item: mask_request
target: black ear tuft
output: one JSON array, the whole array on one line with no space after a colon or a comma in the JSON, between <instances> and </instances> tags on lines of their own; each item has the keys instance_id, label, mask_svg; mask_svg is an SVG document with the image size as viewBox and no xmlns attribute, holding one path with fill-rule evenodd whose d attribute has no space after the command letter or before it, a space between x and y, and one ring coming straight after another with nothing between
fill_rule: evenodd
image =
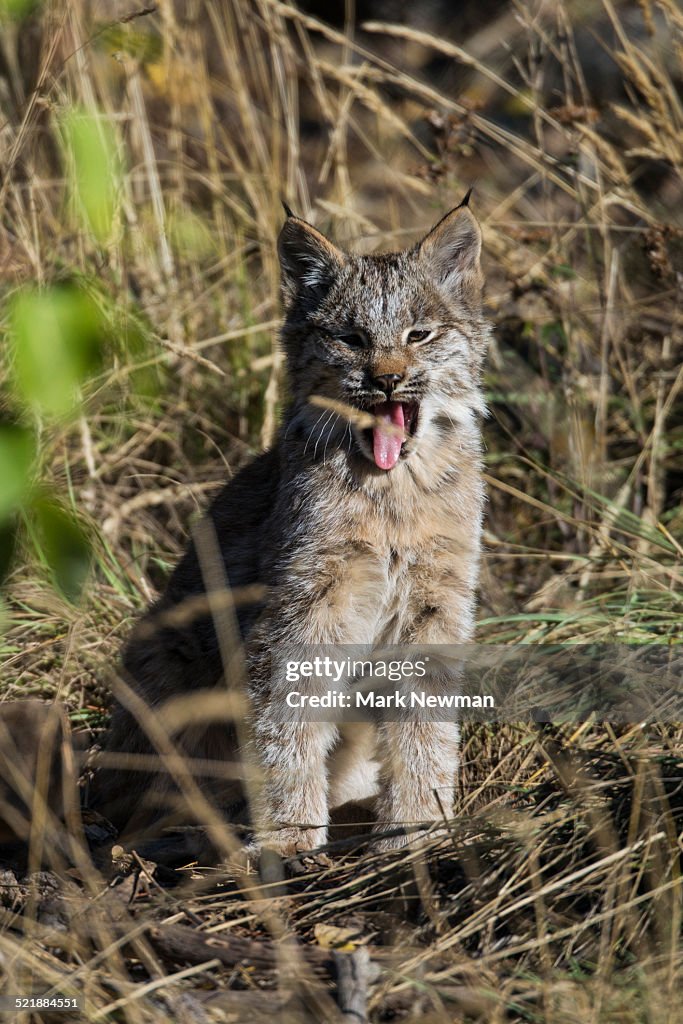
<instances>
[{"instance_id":1,"label":"black ear tuft","mask_svg":"<svg viewBox=\"0 0 683 1024\"><path fill-rule=\"evenodd\" d=\"M295 215L284 199L281 199L281 202L284 209L285 213L288 218L294 217Z\"/></svg>"},{"instance_id":2,"label":"black ear tuft","mask_svg":"<svg viewBox=\"0 0 683 1024\"><path fill-rule=\"evenodd\" d=\"M465 207L469 207L470 200L473 190L473 185L468 190L464 197L456 209L459 209Z\"/></svg>"},{"instance_id":3,"label":"black ear tuft","mask_svg":"<svg viewBox=\"0 0 683 1024\"><path fill-rule=\"evenodd\" d=\"M318 292L327 288L344 264L345 258L344 253L315 228L300 218L290 215L280 231L278 242L278 251L280 260L283 295L287 304L298 294Z\"/></svg>"}]
</instances>

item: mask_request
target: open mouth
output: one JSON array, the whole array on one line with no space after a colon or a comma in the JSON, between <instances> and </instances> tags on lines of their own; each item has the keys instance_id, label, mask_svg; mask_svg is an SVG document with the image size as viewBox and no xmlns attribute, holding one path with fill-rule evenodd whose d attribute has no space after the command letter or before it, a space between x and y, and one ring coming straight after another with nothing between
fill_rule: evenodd
<instances>
[{"instance_id":1,"label":"open mouth","mask_svg":"<svg viewBox=\"0 0 683 1024\"><path fill-rule=\"evenodd\" d=\"M373 453L374 461L380 469L389 470L395 467L401 456L406 440L415 434L418 419L419 407L416 402L387 401L372 407L368 410L377 420L376 424L363 432Z\"/></svg>"}]
</instances>

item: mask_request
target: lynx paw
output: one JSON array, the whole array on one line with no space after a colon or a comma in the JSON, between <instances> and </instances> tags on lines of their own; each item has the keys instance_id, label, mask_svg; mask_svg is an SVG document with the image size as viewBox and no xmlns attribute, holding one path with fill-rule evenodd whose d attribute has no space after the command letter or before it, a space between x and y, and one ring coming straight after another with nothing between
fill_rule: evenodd
<instances>
[{"instance_id":1,"label":"lynx paw","mask_svg":"<svg viewBox=\"0 0 683 1024\"><path fill-rule=\"evenodd\" d=\"M329 866L332 861L323 853L315 852L317 847L326 842L326 829L283 829L255 839L244 848L244 854L251 864L262 867L269 861L275 859L286 862L288 870L291 874L298 874L316 867Z\"/></svg>"},{"instance_id":2,"label":"lynx paw","mask_svg":"<svg viewBox=\"0 0 683 1024\"><path fill-rule=\"evenodd\" d=\"M289 875L293 876L297 876L305 874L309 872L321 871L332 866L333 862L331 858L326 854L321 852L303 852L287 860L286 865L286 870Z\"/></svg>"},{"instance_id":3,"label":"lynx paw","mask_svg":"<svg viewBox=\"0 0 683 1024\"><path fill-rule=\"evenodd\" d=\"M391 835L383 835L379 829L375 834L377 838L373 839L372 846L377 852L385 852L399 850L408 847L413 850L423 846L427 846L437 838L441 839L449 835L446 829L425 828L423 832L413 830Z\"/></svg>"},{"instance_id":4,"label":"lynx paw","mask_svg":"<svg viewBox=\"0 0 683 1024\"><path fill-rule=\"evenodd\" d=\"M405 833L394 835L382 836L381 832L376 834L377 838L372 840L372 848L378 852L386 852L398 850L404 848L412 841L414 837Z\"/></svg>"}]
</instances>

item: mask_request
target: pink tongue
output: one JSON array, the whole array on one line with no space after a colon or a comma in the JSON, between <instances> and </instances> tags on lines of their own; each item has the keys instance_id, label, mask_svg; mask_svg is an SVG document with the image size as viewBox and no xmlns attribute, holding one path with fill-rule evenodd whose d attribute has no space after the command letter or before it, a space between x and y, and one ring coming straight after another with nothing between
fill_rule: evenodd
<instances>
[{"instance_id":1,"label":"pink tongue","mask_svg":"<svg viewBox=\"0 0 683 1024\"><path fill-rule=\"evenodd\" d=\"M398 462L404 438L396 431L385 431L382 426L374 426L373 431L373 451L376 464L380 469L388 470L394 467ZM373 408L372 413L378 419L395 428L404 429L404 411L402 403L389 401Z\"/></svg>"}]
</instances>

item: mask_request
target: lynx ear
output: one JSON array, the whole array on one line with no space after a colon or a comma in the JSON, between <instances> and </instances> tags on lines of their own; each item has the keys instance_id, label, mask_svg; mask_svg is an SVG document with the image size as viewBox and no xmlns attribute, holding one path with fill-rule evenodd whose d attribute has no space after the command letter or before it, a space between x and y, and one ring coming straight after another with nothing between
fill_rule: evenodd
<instances>
[{"instance_id":1,"label":"lynx ear","mask_svg":"<svg viewBox=\"0 0 683 1024\"><path fill-rule=\"evenodd\" d=\"M295 216L288 216L278 238L278 250L280 261L283 293L286 301L290 301L302 291L315 291L325 287L344 264L344 254L318 230L303 220Z\"/></svg>"},{"instance_id":2,"label":"lynx ear","mask_svg":"<svg viewBox=\"0 0 683 1024\"><path fill-rule=\"evenodd\" d=\"M480 302L483 285L483 277L480 265L481 243L481 229L476 219L467 206L469 192L463 203L443 217L417 247L417 253L438 285L445 290L455 294L465 302Z\"/></svg>"}]
</instances>

